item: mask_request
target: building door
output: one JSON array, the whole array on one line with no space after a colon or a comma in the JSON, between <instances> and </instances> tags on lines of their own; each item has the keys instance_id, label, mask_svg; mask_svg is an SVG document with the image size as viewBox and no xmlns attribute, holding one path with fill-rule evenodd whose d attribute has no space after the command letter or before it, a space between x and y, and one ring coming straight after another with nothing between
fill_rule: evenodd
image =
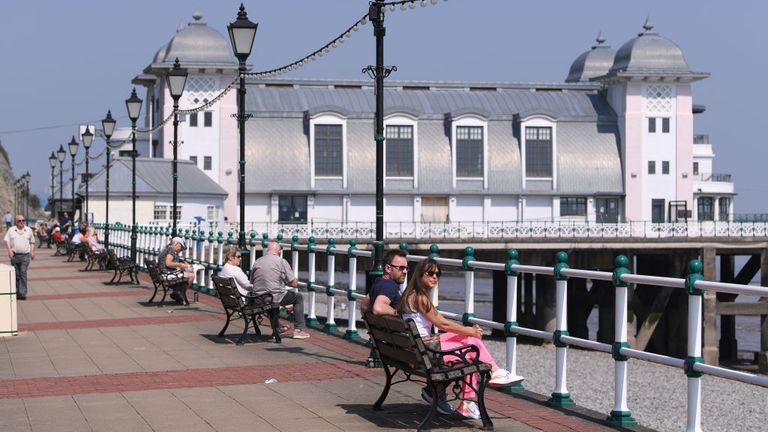
<instances>
[{"instance_id":1,"label":"building door","mask_svg":"<svg viewBox=\"0 0 768 432\"><path fill-rule=\"evenodd\" d=\"M436 222L443 223L448 222L449 218L448 207L448 197L422 197L421 202L421 222Z\"/></svg>"},{"instance_id":2,"label":"building door","mask_svg":"<svg viewBox=\"0 0 768 432\"><path fill-rule=\"evenodd\" d=\"M618 223L618 199L614 198L599 198L596 200L597 204L596 221L602 223Z\"/></svg>"},{"instance_id":3,"label":"building door","mask_svg":"<svg viewBox=\"0 0 768 432\"><path fill-rule=\"evenodd\" d=\"M652 223L661 223L665 222L665 199L652 199Z\"/></svg>"}]
</instances>

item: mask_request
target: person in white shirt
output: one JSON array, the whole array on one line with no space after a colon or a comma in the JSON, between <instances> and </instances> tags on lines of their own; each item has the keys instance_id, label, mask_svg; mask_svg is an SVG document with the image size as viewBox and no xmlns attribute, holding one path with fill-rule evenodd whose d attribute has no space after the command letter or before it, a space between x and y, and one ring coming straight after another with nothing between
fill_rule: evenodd
<instances>
[{"instance_id":1,"label":"person in white shirt","mask_svg":"<svg viewBox=\"0 0 768 432\"><path fill-rule=\"evenodd\" d=\"M240 263L242 258L242 253L237 245L229 245L224 247L224 257L226 261L221 271L218 272L218 276L225 278L233 278L239 291L243 297L248 297L249 295L253 295L253 285L240 267Z\"/></svg>"},{"instance_id":2,"label":"person in white shirt","mask_svg":"<svg viewBox=\"0 0 768 432\"><path fill-rule=\"evenodd\" d=\"M27 284L27 270L31 259L34 259L35 253L35 239L33 230L25 225L25 219L24 215L17 215L15 218L15 226L7 230L4 240L6 245L11 264L15 267L17 299L22 300L26 299L28 289Z\"/></svg>"}]
</instances>

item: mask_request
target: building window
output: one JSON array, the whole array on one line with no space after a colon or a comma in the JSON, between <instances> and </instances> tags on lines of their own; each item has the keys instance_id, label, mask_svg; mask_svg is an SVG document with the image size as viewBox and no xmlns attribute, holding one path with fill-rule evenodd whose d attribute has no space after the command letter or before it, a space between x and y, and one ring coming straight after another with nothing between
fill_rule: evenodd
<instances>
[{"instance_id":1,"label":"building window","mask_svg":"<svg viewBox=\"0 0 768 432\"><path fill-rule=\"evenodd\" d=\"M651 175L655 174L656 172L656 170L655 161L648 161L648 174Z\"/></svg>"},{"instance_id":2,"label":"building window","mask_svg":"<svg viewBox=\"0 0 768 432\"><path fill-rule=\"evenodd\" d=\"M714 221L714 208L713 197L698 197L698 221Z\"/></svg>"},{"instance_id":3,"label":"building window","mask_svg":"<svg viewBox=\"0 0 768 432\"><path fill-rule=\"evenodd\" d=\"M279 196L279 208L278 223L307 223L307 196L288 196Z\"/></svg>"},{"instance_id":4,"label":"building window","mask_svg":"<svg viewBox=\"0 0 768 432\"><path fill-rule=\"evenodd\" d=\"M663 118L662 119L662 133L669 133L670 131L670 118L666 117L665 117Z\"/></svg>"},{"instance_id":5,"label":"building window","mask_svg":"<svg viewBox=\"0 0 768 432\"><path fill-rule=\"evenodd\" d=\"M189 159L196 167L198 164L198 157L196 156L190 156Z\"/></svg>"},{"instance_id":6,"label":"building window","mask_svg":"<svg viewBox=\"0 0 768 432\"><path fill-rule=\"evenodd\" d=\"M560 197L560 216L586 216L587 212L587 201L586 197Z\"/></svg>"},{"instance_id":7,"label":"building window","mask_svg":"<svg viewBox=\"0 0 768 432\"><path fill-rule=\"evenodd\" d=\"M207 206L207 220L210 221L218 221L219 217L219 208L216 206Z\"/></svg>"},{"instance_id":8,"label":"building window","mask_svg":"<svg viewBox=\"0 0 768 432\"><path fill-rule=\"evenodd\" d=\"M204 163L203 161L204 167L202 168L206 171L208 171L212 170L212 157L210 156L204 156Z\"/></svg>"},{"instance_id":9,"label":"building window","mask_svg":"<svg viewBox=\"0 0 768 432\"><path fill-rule=\"evenodd\" d=\"M414 173L414 151L413 130L413 126L386 126L386 177L413 177Z\"/></svg>"},{"instance_id":10,"label":"building window","mask_svg":"<svg viewBox=\"0 0 768 432\"><path fill-rule=\"evenodd\" d=\"M525 127L526 147L526 162L526 176L530 178L551 178L553 174L552 165L552 127Z\"/></svg>"},{"instance_id":11,"label":"building window","mask_svg":"<svg viewBox=\"0 0 768 432\"><path fill-rule=\"evenodd\" d=\"M330 125L316 124L314 137L315 141L315 176L322 177L342 177L343 173L343 125Z\"/></svg>"},{"instance_id":12,"label":"building window","mask_svg":"<svg viewBox=\"0 0 768 432\"><path fill-rule=\"evenodd\" d=\"M204 114L204 127L212 127L212 115L213 113L209 111L205 111Z\"/></svg>"},{"instance_id":13,"label":"building window","mask_svg":"<svg viewBox=\"0 0 768 432\"><path fill-rule=\"evenodd\" d=\"M181 220L182 208L182 206L178 206L178 204L176 208L175 219L177 221Z\"/></svg>"},{"instance_id":14,"label":"building window","mask_svg":"<svg viewBox=\"0 0 768 432\"><path fill-rule=\"evenodd\" d=\"M649 117L648 120L648 132L651 133L656 133L656 118L652 117Z\"/></svg>"},{"instance_id":15,"label":"building window","mask_svg":"<svg viewBox=\"0 0 768 432\"><path fill-rule=\"evenodd\" d=\"M476 126L458 126L456 130L456 176L459 178L483 178L483 128Z\"/></svg>"},{"instance_id":16,"label":"building window","mask_svg":"<svg viewBox=\"0 0 768 432\"><path fill-rule=\"evenodd\" d=\"M168 206L164 205L155 205L154 207L153 218L155 220L167 220L168 216Z\"/></svg>"},{"instance_id":17,"label":"building window","mask_svg":"<svg viewBox=\"0 0 768 432\"><path fill-rule=\"evenodd\" d=\"M725 197L721 197L719 200L719 221L729 221L730 198Z\"/></svg>"},{"instance_id":18,"label":"building window","mask_svg":"<svg viewBox=\"0 0 768 432\"><path fill-rule=\"evenodd\" d=\"M662 161L662 174L664 175L668 175L670 170L669 161Z\"/></svg>"},{"instance_id":19,"label":"building window","mask_svg":"<svg viewBox=\"0 0 768 432\"><path fill-rule=\"evenodd\" d=\"M694 176L698 176L699 174L699 162L693 162L693 174Z\"/></svg>"},{"instance_id":20,"label":"building window","mask_svg":"<svg viewBox=\"0 0 768 432\"><path fill-rule=\"evenodd\" d=\"M197 127L198 125L198 113L190 113L189 116L189 126L192 127Z\"/></svg>"}]
</instances>

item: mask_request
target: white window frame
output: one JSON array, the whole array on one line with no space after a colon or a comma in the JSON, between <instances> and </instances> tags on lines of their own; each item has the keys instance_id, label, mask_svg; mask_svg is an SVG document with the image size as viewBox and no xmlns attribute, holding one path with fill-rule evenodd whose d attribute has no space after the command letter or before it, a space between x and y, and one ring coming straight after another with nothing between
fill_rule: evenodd
<instances>
[{"instance_id":1,"label":"white window frame","mask_svg":"<svg viewBox=\"0 0 768 432\"><path fill-rule=\"evenodd\" d=\"M408 126L412 127L413 139L413 177L390 177L386 176L386 153L386 139L384 142L384 171L385 175L384 180L385 187L387 179L400 180L412 180L414 189L418 187L418 153L418 119L410 115L402 113L397 113L384 117L384 125L385 137L386 135L386 126Z\"/></svg>"},{"instance_id":2,"label":"white window frame","mask_svg":"<svg viewBox=\"0 0 768 432\"><path fill-rule=\"evenodd\" d=\"M457 138L457 127L481 127L483 132L483 175L482 179L483 183L483 189L488 189L488 120L474 114L465 114L452 119L451 124L452 184L453 188L456 188L457 180L476 180L481 179L476 177L467 177L457 178L456 154Z\"/></svg>"},{"instance_id":3,"label":"white window frame","mask_svg":"<svg viewBox=\"0 0 768 432\"><path fill-rule=\"evenodd\" d=\"M557 184L557 175L558 169L557 162L557 126L556 119L543 115L536 115L521 119L520 124L521 158L521 174L524 185L529 180L535 181L540 180L552 180L553 190ZM526 151L526 134L525 127L549 127L552 131L552 177L537 177L527 178Z\"/></svg>"},{"instance_id":4,"label":"white window frame","mask_svg":"<svg viewBox=\"0 0 768 432\"><path fill-rule=\"evenodd\" d=\"M210 205L206 207L206 216L208 217L208 221L218 221L219 219L219 207L214 205Z\"/></svg>"},{"instance_id":5,"label":"white window frame","mask_svg":"<svg viewBox=\"0 0 768 432\"><path fill-rule=\"evenodd\" d=\"M165 204L154 204L153 211L153 220L156 221L164 221L168 220L168 217L171 211L170 206L169 206ZM159 210L160 212L160 207L162 207L163 214L163 218L157 218L157 214Z\"/></svg>"},{"instance_id":6,"label":"white window frame","mask_svg":"<svg viewBox=\"0 0 768 432\"><path fill-rule=\"evenodd\" d=\"M315 125L342 125L342 174L341 179L343 188L347 188L348 169L347 124L347 119L339 114L330 112L325 113L321 113L311 117L309 121L310 161L310 187L315 188L316 179L340 179L336 176L330 177L323 176L315 177Z\"/></svg>"}]
</instances>

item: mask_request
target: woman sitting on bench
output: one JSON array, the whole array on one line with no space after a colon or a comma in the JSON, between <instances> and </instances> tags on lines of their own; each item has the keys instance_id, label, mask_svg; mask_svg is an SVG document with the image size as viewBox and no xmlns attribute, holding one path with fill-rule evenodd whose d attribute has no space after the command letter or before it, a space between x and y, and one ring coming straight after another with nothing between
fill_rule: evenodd
<instances>
[{"instance_id":1,"label":"woman sitting on bench","mask_svg":"<svg viewBox=\"0 0 768 432\"><path fill-rule=\"evenodd\" d=\"M446 318L436 310L429 297L429 292L437 286L441 273L438 263L432 259L428 259L418 264L398 305L397 312L402 315L403 320L413 319L423 340L428 341L433 336L432 325L445 332L439 335L440 349L449 350L465 345L472 345L478 348L480 361L491 365L491 378L488 384L496 386L505 386L514 385L522 381L522 377L514 376L504 369L499 368L481 340L483 333L482 327L476 326L464 326ZM472 401L476 395L472 387L466 383L462 383L463 391L463 399L456 410L466 417L480 419L480 414L476 402ZM477 378L473 376L472 381L476 382Z\"/></svg>"}]
</instances>

